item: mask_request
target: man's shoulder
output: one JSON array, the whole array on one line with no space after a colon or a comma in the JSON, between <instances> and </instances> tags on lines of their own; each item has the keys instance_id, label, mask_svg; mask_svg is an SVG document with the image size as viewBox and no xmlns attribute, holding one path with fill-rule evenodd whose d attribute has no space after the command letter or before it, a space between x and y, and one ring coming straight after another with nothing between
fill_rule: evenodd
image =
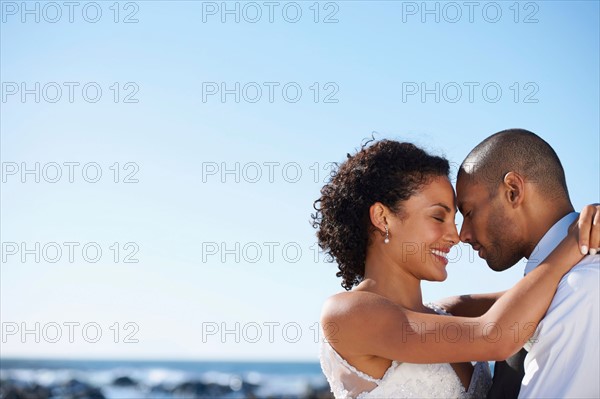
<instances>
[{"instance_id":1,"label":"man's shoulder","mask_svg":"<svg viewBox=\"0 0 600 399\"><path fill-rule=\"evenodd\" d=\"M594 277L597 278L600 276L600 254L596 255L589 255L585 257L568 272L563 278L575 279L579 282L583 283L588 282L597 283L598 281L593 279ZM592 278L592 281L583 281L587 278Z\"/></svg>"},{"instance_id":2,"label":"man's shoulder","mask_svg":"<svg viewBox=\"0 0 600 399\"><path fill-rule=\"evenodd\" d=\"M585 257L566 274L563 277L558 287L556 295L569 295L575 293L582 295L594 295L598 296L600 289L600 255L589 256Z\"/></svg>"}]
</instances>

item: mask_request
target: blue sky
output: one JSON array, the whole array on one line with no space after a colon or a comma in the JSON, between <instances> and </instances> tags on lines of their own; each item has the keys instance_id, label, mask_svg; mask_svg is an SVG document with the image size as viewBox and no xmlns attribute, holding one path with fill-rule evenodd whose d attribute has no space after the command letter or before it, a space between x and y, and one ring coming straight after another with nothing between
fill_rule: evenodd
<instances>
[{"instance_id":1,"label":"blue sky","mask_svg":"<svg viewBox=\"0 0 600 399\"><path fill-rule=\"evenodd\" d=\"M0 30L2 191L1 216L2 254L0 292L3 333L1 356L26 357L314 360L317 355L317 323L323 299L341 289L334 265L315 259L315 232L308 222L313 205L332 162L340 162L368 136L412 141L458 165L473 147L490 134L514 126L536 131L554 147L565 167L572 200L576 208L599 200L599 3L594 1L478 2L471 15L463 3L427 2L428 10L439 9L439 15L424 13L421 2L278 2L269 21L269 8L262 2L227 2L228 10L238 9L241 15L223 13L223 2L161 1L80 3L73 11L71 24L67 7L57 2L62 17L46 2L26 2L33 14L24 13L21 2L3 2ZM494 291L508 288L523 274L524 262L501 274L492 272L465 245L456 250L447 282L423 284L427 301L459 293ZM22 261L20 244L31 250L39 242L40 263L30 254ZM22 326L32 330L40 322L39 344L34 333L21 337ZM40 183L21 169L34 169L39 162ZM77 323L72 342L67 337L69 322ZM67 243L72 242L74 261L70 262ZM62 337L52 342L58 324ZM93 263L97 246L103 254ZM93 344L96 330L103 335ZM72 164L73 182L67 176Z\"/></svg>"}]
</instances>

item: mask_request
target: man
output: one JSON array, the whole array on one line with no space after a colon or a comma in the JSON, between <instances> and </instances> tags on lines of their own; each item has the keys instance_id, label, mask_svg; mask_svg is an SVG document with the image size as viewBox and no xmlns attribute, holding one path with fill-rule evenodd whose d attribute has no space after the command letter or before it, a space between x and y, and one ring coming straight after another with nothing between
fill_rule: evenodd
<instances>
[{"instance_id":1,"label":"man","mask_svg":"<svg viewBox=\"0 0 600 399\"><path fill-rule=\"evenodd\" d=\"M473 149L461 165L457 179L457 205L464 218L460 234L461 240L471 245L494 271L502 271L511 267L524 257L528 259L525 274L534 269L565 237L569 226L578 217L570 201L563 168L555 152L543 139L531 132L520 129L510 129L490 136ZM599 337L600 299L599 295L600 275L600 257L594 248L591 252L563 278L545 317L540 323L525 349L506 362L496 362L494 383L488 397L565 398L600 397L600 366ZM467 296L442 303L456 315L474 316L486 311L501 293L496 294Z\"/></svg>"}]
</instances>

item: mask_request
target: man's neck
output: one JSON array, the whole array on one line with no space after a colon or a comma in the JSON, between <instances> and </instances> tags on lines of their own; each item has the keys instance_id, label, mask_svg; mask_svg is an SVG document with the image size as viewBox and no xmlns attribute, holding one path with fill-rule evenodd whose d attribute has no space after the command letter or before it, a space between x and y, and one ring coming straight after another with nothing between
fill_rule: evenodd
<instances>
[{"instance_id":1,"label":"man's neck","mask_svg":"<svg viewBox=\"0 0 600 399\"><path fill-rule=\"evenodd\" d=\"M527 250L525 258L529 259L529 258L537 245L544 236L557 222L570 213L574 212L574 208L569 200L558 205L546 202L542 204L537 209L531 220L530 227L530 232L528 240Z\"/></svg>"}]
</instances>

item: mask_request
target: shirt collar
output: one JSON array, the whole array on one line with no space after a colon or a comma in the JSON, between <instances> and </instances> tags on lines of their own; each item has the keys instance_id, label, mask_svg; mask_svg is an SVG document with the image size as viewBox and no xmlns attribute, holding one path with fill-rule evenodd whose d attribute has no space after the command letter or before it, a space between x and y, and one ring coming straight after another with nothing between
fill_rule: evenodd
<instances>
[{"instance_id":1,"label":"shirt collar","mask_svg":"<svg viewBox=\"0 0 600 399\"><path fill-rule=\"evenodd\" d=\"M569 226L576 220L579 215L577 212L571 212L562 218L551 227L537 244L529 258L525 268L525 275L527 274L537 267L552 251L568 233Z\"/></svg>"}]
</instances>

